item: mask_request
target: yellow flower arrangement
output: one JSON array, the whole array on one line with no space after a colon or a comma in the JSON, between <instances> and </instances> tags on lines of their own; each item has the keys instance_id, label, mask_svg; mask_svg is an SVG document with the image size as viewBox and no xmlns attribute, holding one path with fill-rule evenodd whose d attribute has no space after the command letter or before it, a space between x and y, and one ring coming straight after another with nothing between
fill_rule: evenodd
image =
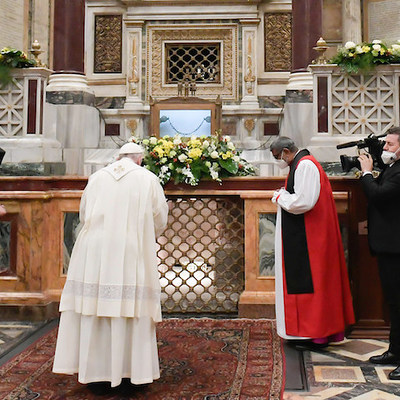
<instances>
[{"instance_id":1,"label":"yellow flower arrangement","mask_svg":"<svg viewBox=\"0 0 400 400\"><path fill-rule=\"evenodd\" d=\"M175 183L186 183L194 186L198 184L201 179L209 179L221 182L223 177L236 176L254 175L255 171L253 166L241 157L229 137L222 136L220 131L217 131L215 135L207 137L203 136L202 137L182 138L179 134L173 137L165 136L161 138L152 137L140 140L132 136L131 141L142 144L145 149L144 166L158 176L162 184L165 184L171 180Z\"/></svg>"}]
</instances>

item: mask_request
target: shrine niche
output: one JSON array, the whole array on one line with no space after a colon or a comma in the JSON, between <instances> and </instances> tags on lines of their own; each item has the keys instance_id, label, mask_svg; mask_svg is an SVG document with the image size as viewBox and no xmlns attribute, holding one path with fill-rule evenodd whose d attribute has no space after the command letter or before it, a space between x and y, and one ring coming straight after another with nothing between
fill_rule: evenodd
<instances>
[{"instance_id":1,"label":"shrine niche","mask_svg":"<svg viewBox=\"0 0 400 400\"><path fill-rule=\"evenodd\" d=\"M155 101L150 97L150 135L159 137L180 135L184 137L199 136L209 136L214 134L216 130L221 129L221 122L222 104L219 96L215 101L211 101L192 96L185 97L173 97L165 100Z\"/></svg>"},{"instance_id":2,"label":"shrine niche","mask_svg":"<svg viewBox=\"0 0 400 400\"><path fill-rule=\"evenodd\" d=\"M149 67L147 78L148 97L167 98L173 96L176 92L176 85L189 70L193 70L198 92L202 98L212 99L219 95L223 96L224 100L238 100L238 26L229 24L213 25L201 25L191 26L174 24L176 25L149 25L147 39L147 63Z\"/></svg>"}]
</instances>

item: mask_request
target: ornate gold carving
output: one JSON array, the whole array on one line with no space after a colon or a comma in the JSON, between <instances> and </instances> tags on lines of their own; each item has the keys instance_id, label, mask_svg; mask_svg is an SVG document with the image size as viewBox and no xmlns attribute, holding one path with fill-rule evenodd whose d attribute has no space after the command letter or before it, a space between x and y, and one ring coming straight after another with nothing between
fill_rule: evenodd
<instances>
[{"instance_id":1,"label":"ornate gold carving","mask_svg":"<svg viewBox=\"0 0 400 400\"><path fill-rule=\"evenodd\" d=\"M249 135L250 135L253 130L254 130L255 126L255 120L253 119L246 119L244 122L244 126L246 130L247 130Z\"/></svg>"},{"instance_id":2,"label":"ornate gold carving","mask_svg":"<svg viewBox=\"0 0 400 400\"><path fill-rule=\"evenodd\" d=\"M131 67L132 69L130 77L128 80L129 84L130 92L130 94L135 95L137 95L137 85L139 81L138 70L138 65L137 44L137 38L135 35L132 40L132 58Z\"/></svg>"},{"instance_id":3,"label":"ornate gold carving","mask_svg":"<svg viewBox=\"0 0 400 400\"><path fill-rule=\"evenodd\" d=\"M292 48L291 50L292 42L291 36L292 28L292 17L291 13L264 13L265 39L265 71L291 71Z\"/></svg>"},{"instance_id":4,"label":"ornate gold carving","mask_svg":"<svg viewBox=\"0 0 400 400\"><path fill-rule=\"evenodd\" d=\"M237 83L237 25L212 26L208 25L200 26L202 25L192 26L172 25L170 26L150 26L148 38L148 57L147 62L151 67L150 73L147 77L149 89L147 95L160 98L165 98L175 96L177 89L175 85L164 85L162 77L165 76L163 59L162 58L164 42L169 42L174 41L177 43L187 43L191 41L201 41L205 42L220 41L222 48L224 57L221 61L221 79L224 85L218 84L210 84L202 86L198 86L196 95L205 98L215 98L215 96L220 95L226 99L237 100L238 96Z\"/></svg>"},{"instance_id":5,"label":"ornate gold carving","mask_svg":"<svg viewBox=\"0 0 400 400\"><path fill-rule=\"evenodd\" d=\"M244 80L246 83L246 90L248 94L253 94L253 83L256 79L254 73L253 74L252 57L252 40L251 36L248 37L247 56L247 61L246 74L244 78Z\"/></svg>"},{"instance_id":6,"label":"ornate gold carving","mask_svg":"<svg viewBox=\"0 0 400 400\"><path fill-rule=\"evenodd\" d=\"M94 66L94 73L122 73L122 15L95 15L95 43Z\"/></svg>"},{"instance_id":7,"label":"ornate gold carving","mask_svg":"<svg viewBox=\"0 0 400 400\"><path fill-rule=\"evenodd\" d=\"M131 131L131 135L134 136L137 128L138 126L138 121L135 119L131 119L127 121L127 126L130 130Z\"/></svg>"}]
</instances>

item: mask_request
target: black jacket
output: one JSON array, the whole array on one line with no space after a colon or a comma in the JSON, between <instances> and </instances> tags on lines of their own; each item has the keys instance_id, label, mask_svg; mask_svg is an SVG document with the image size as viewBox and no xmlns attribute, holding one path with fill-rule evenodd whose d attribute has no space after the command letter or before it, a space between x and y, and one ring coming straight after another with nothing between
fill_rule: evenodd
<instances>
[{"instance_id":1,"label":"black jacket","mask_svg":"<svg viewBox=\"0 0 400 400\"><path fill-rule=\"evenodd\" d=\"M390 167L388 166L376 179L370 174L364 175L361 179L362 186L368 200L368 238L371 251L376 254L383 253L396 253L400 254L400 159Z\"/></svg>"}]
</instances>

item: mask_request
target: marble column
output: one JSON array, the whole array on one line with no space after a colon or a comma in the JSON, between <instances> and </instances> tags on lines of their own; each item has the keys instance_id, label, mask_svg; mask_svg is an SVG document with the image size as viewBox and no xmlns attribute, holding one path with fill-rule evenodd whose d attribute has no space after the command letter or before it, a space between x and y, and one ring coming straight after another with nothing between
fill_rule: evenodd
<instances>
[{"instance_id":1,"label":"marble column","mask_svg":"<svg viewBox=\"0 0 400 400\"><path fill-rule=\"evenodd\" d=\"M48 135L54 135L61 144L63 149L63 160L66 165L66 173L72 175L83 175L86 154L89 149L97 149L99 145L100 129L100 121L99 114L95 106L95 97L94 92L89 86L84 72L85 32L85 0L55 0L54 5L54 27L53 68L55 72L50 76L48 85L46 89L46 114L45 129Z\"/></svg>"},{"instance_id":2,"label":"marble column","mask_svg":"<svg viewBox=\"0 0 400 400\"><path fill-rule=\"evenodd\" d=\"M73 73L84 73L84 34L85 12L85 0L58 0L54 2L54 22L53 55L53 69L56 71L61 71Z\"/></svg>"},{"instance_id":3,"label":"marble column","mask_svg":"<svg viewBox=\"0 0 400 400\"><path fill-rule=\"evenodd\" d=\"M292 2L292 72L305 72L308 66L317 55L313 48L316 44L317 40L322 36L322 0L296 0Z\"/></svg>"},{"instance_id":4,"label":"marble column","mask_svg":"<svg viewBox=\"0 0 400 400\"><path fill-rule=\"evenodd\" d=\"M313 80L311 72L308 71L308 66L318 56L313 48L322 34L322 0L297 0L292 2L292 70L286 92L286 100L284 110L284 117L281 129L281 135L291 137L299 147L307 147L312 139L313 131Z\"/></svg>"},{"instance_id":5,"label":"marble column","mask_svg":"<svg viewBox=\"0 0 400 400\"><path fill-rule=\"evenodd\" d=\"M362 37L361 20L362 22L361 13L361 0L342 0L342 21L343 26L342 31L342 39L343 43L348 41L352 41L356 43L362 42Z\"/></svg>"}]
</instances>

